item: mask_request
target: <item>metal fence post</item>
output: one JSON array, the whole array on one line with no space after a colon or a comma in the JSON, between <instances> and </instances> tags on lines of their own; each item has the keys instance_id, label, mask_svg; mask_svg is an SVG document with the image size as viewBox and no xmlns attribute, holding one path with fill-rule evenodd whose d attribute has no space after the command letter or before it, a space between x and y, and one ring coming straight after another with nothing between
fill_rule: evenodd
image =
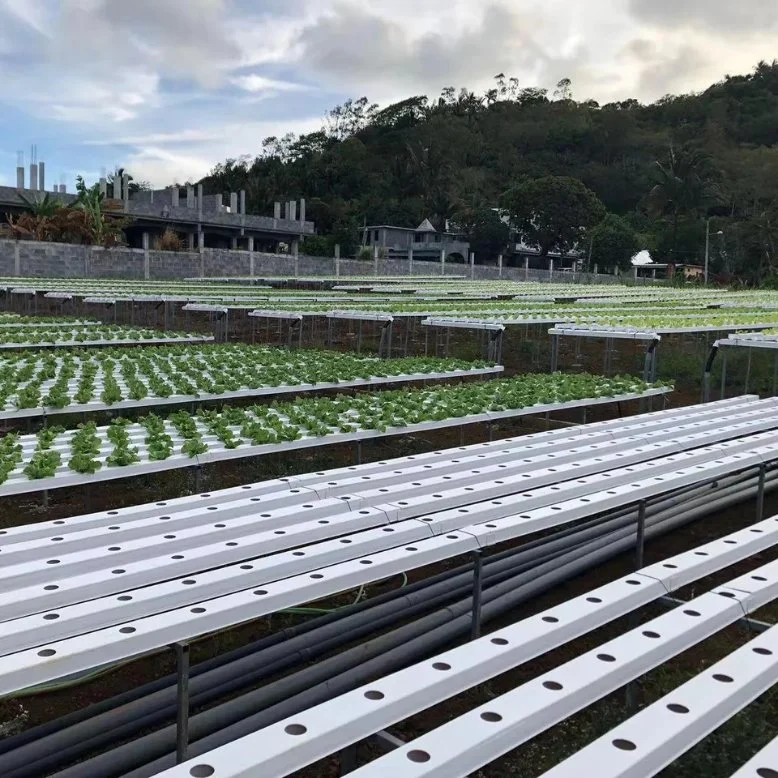
<instances>
[{"instance_id":1,"label":"metal fence post","mask_svg":"<svg viewBox=\"0 0 778 778\"><path fill-rule=\"evenodd\" d=\"M174 643L176 655L177 673L177 714L176 737L176 764L186 761L189 741L189 678L190 652L188 643Z\"/></svg>"}]
</instances>

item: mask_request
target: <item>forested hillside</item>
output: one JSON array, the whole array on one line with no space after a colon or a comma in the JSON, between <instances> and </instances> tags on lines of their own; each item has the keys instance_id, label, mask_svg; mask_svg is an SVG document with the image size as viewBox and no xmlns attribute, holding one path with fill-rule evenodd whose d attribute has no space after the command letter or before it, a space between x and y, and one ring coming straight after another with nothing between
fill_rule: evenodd
<instances>
[{"instance_id":1,"label":"forested hillside","mask_svg":"<svg viewBox=\"0 0 778 778\"><path fill-rule=\"evenodd\" d=\"M625 250L647 247L657 261L702 262L707 218L711 219L711 263L715 272L734 274L745 280L767 281L778 272L778 62L759 64L749 76L729 76L700 94L668 96L648 106L632 100L600 106L594 101L576 102L569 80L561 81L554 92L524 87L515 79L497 76L494 88L482 94L448 88L436 100L418 95L381 110L363 97L332 109L320 131L299 137L267 138L252 155L218 164L204 182L207 192L246 190L250 210L271 211L273 201L305 197L320 235L305 250L328 252L335 242L353 253L362 224L394 224L415 227L425 216L441 227L447 218L469 232L480 261L491 261L507 237L491 209L499 205L513 215L515 225L527 224L526 197L533 197L532 209L550 209L548 236L528 235L545 250L566 244L558 227L579 191L578 180L597 196L578 234L602 268L622 260Z\"/></svg>"}]
</instances>

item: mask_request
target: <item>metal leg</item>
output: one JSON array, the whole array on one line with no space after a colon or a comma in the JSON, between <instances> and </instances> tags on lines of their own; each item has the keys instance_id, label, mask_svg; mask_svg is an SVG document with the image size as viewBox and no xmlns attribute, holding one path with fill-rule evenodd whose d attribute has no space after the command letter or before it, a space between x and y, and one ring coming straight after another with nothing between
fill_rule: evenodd
<instances>
[{"instance_id":1,"label":"metal leg","mask_svg":"<svg viewBox=\"0 0 778 778\"><path fill-rule=\"evenodd\" d=\"M176 738L176 764L186 761L189 738L189 674L190 658L189 643L177 643L173 645L176 653L177 673L177 715Z\"/></svg>"},{"instance_id":2,"label":"metal leg","mask_svg":"<svg viewBox=\"0 0 778 778\"><path fill-rule=\"evenodd\" d=\"M479 638L481 634L482 589L482 574L483 564L482 553L479 549L473 552L473 585L472 608L471 639L474 640Z\"/></svg>"},{"instance_id":3,"label":"metal leg","mask_svg":"<svg viewBox=\"0 0 778 778\"><path fill-rule=\"evenodd\" d=\"M636 565L636 569L641 569L644 565L645 528L646 512L646 500L640 500L638 507L638 513L636 533L636 548L635 553Z\"/></svg>"},{"instance_id":4,"label":"metal leg","mask_svg":"<svg viewBox=\"0 0 778 778\"><path fill-rule=\"evenodd\" d=\"M756 515L757 521L762 521L764 517L765 478L766 472L766 467L764 463L759 465L758 473L759 471L757 494L757 500Z\"/></svg>"},{"instance_id":5,"label":"metal leg","mask_svg":"<svg viewBox=\"0 0 778 778\"><path fill-rule=\"evenodd\" d=\"M339 752L340 776L343 776L357 769L357 744L352 744L343 749Z\"/></svg>"}]
</instances>

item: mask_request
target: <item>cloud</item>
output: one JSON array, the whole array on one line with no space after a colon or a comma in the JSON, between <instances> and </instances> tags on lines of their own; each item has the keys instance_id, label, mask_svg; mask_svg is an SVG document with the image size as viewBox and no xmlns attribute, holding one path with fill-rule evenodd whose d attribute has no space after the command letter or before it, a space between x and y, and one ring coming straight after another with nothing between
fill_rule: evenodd
<instances>
[{"instance_id":1,"label":"cloud","mask_svg":"<svg viewBox=\"0 0 778 778\"><path fill-rule=\"evenodd\" d=\"M266 92L305 91L311 88L306 85L264 77L258 74L249 74L234 77L230 79L231 83L243 90L251 92Z\"/></svg>"},{"instance_id":2,"label":"cloud","mask_svg":"<svg viewBox=\"0 0 778 778\"><path fill-rule=\"evenodd\" d=\"M397 92L401 90L438 90L443 86L469 84L492 78L498 71L531 70L547 65L554 58L546 54L529 33L530 25L517 11L499 3L491 3L469 24L458 31L455 24L407 24L393 17L372 11L366 7L340 3L330 12L315 19L302 30L298 40L301 50L298 67L326 82L370 92L371 96Z\"/></svg>"},{"instance_id":3,"label":"cloud","mask_svg":"<svg viewBox=\"0 0 778 778\"><path fill-rule=\"evenodd\" d=\"M48 48L49 53L58 60L81 65L97 64L101 67L109 63L119 67L150 68L166 76L192 79L211 87L218 83L224 69L240 57L238 47L228 34L225 22L229 10L225 0L118 0L61 0L62 8L53 30L53 42Z\"/></svg>"},{"instance_id":4,"label":"cloud","mask_svg":"<svg viewBox=\"0 0 778 778\"><path fill-rule=\"evenodd\" d=\"M747 33L762 34L769 30L778 29L778 15L774 0L629 0L629 9L637 19L664 28L675 28L679 26L725 34L736 34Z\"/></svg>"}]
</instances>

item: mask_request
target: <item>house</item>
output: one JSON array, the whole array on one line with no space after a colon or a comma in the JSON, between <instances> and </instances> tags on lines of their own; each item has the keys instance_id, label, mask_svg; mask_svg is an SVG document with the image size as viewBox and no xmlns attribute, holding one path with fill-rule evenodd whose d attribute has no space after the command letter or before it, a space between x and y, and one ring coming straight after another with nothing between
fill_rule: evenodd
<instances>
[{"instance_id":1,"label":"house","mask_svg":"<svg viewBox=\"0 0 778 778\"><path fill-rule=\"evenodd\" d=\"M447 262L467 262L469 255L470 245L462 233L447 231L438 232L427 218L416 229L385 225L366 226L363 230L362 246L378 252L382 256L388 259L408 259L412 251L413 260L439 261L443 252Z\"/></svg>"}]
</instances>

